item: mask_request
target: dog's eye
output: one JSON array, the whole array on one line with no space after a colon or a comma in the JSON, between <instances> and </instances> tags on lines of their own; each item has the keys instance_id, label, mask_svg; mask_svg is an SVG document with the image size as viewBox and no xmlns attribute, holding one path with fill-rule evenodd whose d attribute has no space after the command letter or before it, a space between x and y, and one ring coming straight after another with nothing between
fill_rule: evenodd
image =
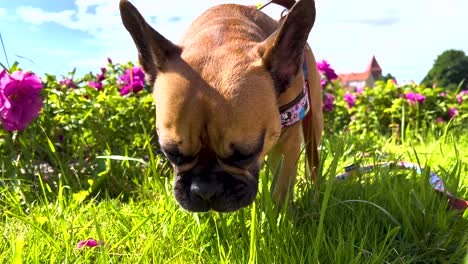
<instances>
[{"instance_id":1,"label":"dog's eye","mask_svg":"<svg viewBox=\"0 0 468 264\"><path fill-rule=\"evenodd\" d=\"M255 161L258 156L259 152L255 151L251 153L243 153L240 151L236 149L234 149L232 154L228 157L224 158L219 158L222 162L229 165L233 165L237 167L242 167L246 166L254 161Z\"/></svg>"},{"instance_id":2,"label":"dog's eye","mask_svg":"<svg viewBox=\"0 0 468 264\"><path fill-rule=\"evenodd\" d=\"M229 146L232 152L230 156L226 157L219 158L222 162L229 165L233 165L238 167L242 167L246 166L250 164L256 160L260 154L263 148L265 134L266 132L264 131L255 144L246 146L241 145L241 146L232 143L231 142Z\"/></svg>"},{"instance_id":3,"label":"dog's eye","mask_svg":"<svg viewBox=\"0 0 468 264\"><path fill-rule=\"evenodd\" d=\"M172 150L162 149L163 152L170 162L177 166L180 166L186 163L188 163L194 160L195 158L195 156L188 156L184 155L177 150Z\"/></svg>"}]
</instances>

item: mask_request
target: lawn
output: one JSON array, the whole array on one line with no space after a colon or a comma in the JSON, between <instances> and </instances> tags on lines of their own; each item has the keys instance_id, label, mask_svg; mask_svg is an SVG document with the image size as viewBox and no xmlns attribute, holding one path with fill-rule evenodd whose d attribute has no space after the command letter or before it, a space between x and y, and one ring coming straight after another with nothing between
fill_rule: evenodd
<instances>
[{"instance_id":1,"label":"lawn","mask_svg":"<svg viewBox=\"0 0 468 264\"><path fill-rule=\"evenodd\" d=\"M132 189L118 196L108 191L113 187L101 187L99 192L86 199L70 192L65 182L76 175L62 174L54 191L40 176L35 183L4 184L0 194L1 227L3 238L0 242L0 263L310 263L462 263L468 251L468 215L451 210L443 196L436 193L429 184L427 170L420 176L413 171L383 168L376 168L374 172L343 181L335 181L334 177L347 165L356 162L360 164L384 161L409 160L426 164L444 180L449 191L460 197L468 197L467 175L468 171L468 135L454 132L441 138L428 137L421 141L415 140L404 145L397 145L389 141L378 150L368 153L368 157L362 157L354 139L346 136L325 136L322 151L324 165L320 172L321 181L317 188L301 175L297 185L294 208L279 212L272 206L268 188L273 176L267 166L262 172L260 192L253 205L232 214L209 213L195 214L180 209L172 196L171 177L148 165L159 163L157 156L147 162L130 160L102 159L109 168L111 181L103 180L103 186L113 185L117 189L130 177L134 182ZM96 239L100 246L77 249L77 243L86 239ZM38 193L35 201L26 203L22 195L34 191ZM3 173L1 182L16 181ZM4 172L9 164L2 162ZM148 156L152 155L148 147Z\"/></svg>"}]
</instances>

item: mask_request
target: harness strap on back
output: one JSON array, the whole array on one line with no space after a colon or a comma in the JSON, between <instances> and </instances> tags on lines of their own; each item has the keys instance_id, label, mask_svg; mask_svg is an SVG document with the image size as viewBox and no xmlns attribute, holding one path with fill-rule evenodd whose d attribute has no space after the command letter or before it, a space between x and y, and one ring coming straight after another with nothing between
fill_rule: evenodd
<instances>
[{"instance_id":1,"label":"harness strap on back","mask_svg":"<svg viewBox=\"0 0 468 264\"><path fill-rule=\"evenodd\" d=\"M317 170L319 167L319 158L317 144L315 136L314 127L312 126L313 118L312 110L310 104L312 100L309 90L308 70L306 56L307 47L304 49L303 60L303 89L297 97L287 104L279 108L282 128L286 128L298 122L302 121L302 126L306 151L307 163L311 170L311 176L314 183L317 183Z\"/></svg>"},{"instance_id":2,"label":"harness strap on back","mask_svg":"<svg viewBox=\"0 0 468 264\"><path fill-rule=\"evenodd\" d=\"M306 151L307 162L310 168L311 172L312 181L316 184L318 183L317 171L319 168L320 163L317 142L316 143L315 130L312 125L313 121L313 111L321 111L321 109L313 109L310 107L309 113L305 116L302 125ZM309 91L309 86L308 73L306 56L306 52L308 48L306 43L304 51L303 73L305 86L307 87L307 91ZM310 103L312 101L311 94L312 93L308 92L307 95Z\"/></svg>"}]
</instances>

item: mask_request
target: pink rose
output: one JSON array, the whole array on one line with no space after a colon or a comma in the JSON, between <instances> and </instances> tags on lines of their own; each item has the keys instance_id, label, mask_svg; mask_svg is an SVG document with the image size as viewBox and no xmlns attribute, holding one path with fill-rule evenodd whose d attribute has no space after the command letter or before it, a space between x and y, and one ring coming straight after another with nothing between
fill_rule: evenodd
<instances>
[{"instance_id":1,"label":"pink rose","mask_svg":"<svg viewBox=\"0 0 468 264\"><path fill-rule=\"evenodd\" d=\"M4 70L0 74L0 118L3 128L8 131L23 130L28 126L30 122L38 116L42 107L42 97L39 95L43 87L41 79L36 75L30 72L16 71L10 74Z\"/></svg>"}]
</instances>

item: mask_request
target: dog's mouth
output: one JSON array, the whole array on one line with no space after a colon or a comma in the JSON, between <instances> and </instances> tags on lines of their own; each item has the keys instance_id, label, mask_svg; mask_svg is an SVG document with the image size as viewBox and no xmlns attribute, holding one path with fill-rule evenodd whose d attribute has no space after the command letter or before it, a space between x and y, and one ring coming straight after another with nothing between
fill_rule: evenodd
<instances>
[{"instance_id":1,"label":"dog's mouth","mask_svg":"<svg viewBox=\"0 0 468 264\"><path fill-rule=\"evenodd\" d=\"M213 175L202 177L196 175L184 174L179 174L175 176L174 185L174 194L176 199L180 206L189 211L194 212L205 212L211 210L222 212L232 212L250 205L254 200L258 190L258 171L250 177L241 178L231 175L226 172L220 172Z\"/></svg>"}]
</instances>

